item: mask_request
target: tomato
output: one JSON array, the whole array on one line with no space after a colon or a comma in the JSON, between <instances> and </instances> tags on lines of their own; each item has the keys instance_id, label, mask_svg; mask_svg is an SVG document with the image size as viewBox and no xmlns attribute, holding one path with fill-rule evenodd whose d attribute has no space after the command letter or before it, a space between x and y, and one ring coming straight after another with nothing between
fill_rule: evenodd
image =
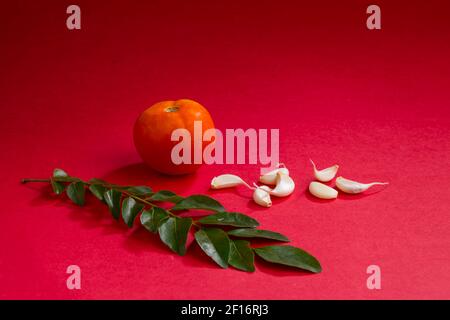
<instances>
[{"instance_id":1,"label":"tomato","mask_svg":"<svg viewBox=\"0 0 450 320\"><path fill-rule=\"evenodd\" d=\"M139 154L145 163L155 170L166 174L175 175L193 173L199 168L200 164L194 164L194 156L191 152L191 163L174 164L171 158L171 152L173 147L180 142L171 140L172 132L177 129L182 128L188 130L191 136L191 150L194 150L193 146L197 139L201 139L203 149L209 142L203 142L203 133L209 129L214 129L214 123L207 109L197 102L187 99L182 99L175 101L164 101L156 103L141 114L135 123L133 133L135 146ZM202 121L202 137L194 135L194 121Z\"/></svg>"}]
</instances>

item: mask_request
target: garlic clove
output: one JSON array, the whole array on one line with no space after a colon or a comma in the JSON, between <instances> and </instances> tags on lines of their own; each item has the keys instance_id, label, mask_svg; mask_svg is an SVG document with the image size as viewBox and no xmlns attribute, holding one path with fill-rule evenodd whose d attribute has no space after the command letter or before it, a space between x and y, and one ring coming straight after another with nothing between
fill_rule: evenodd
<instances>
[{"instance_id":1,"label":"garlic clove","mask_svg":"<svg viewBox=\"0 0 450 320\"><path fill-rule=\"evenodd\" d=\"M295 184L293 180L289 175L285 174L282 172L278 172L277 175L275 188L270 191L270 194L277 197L284 197L288 196L293 193L293 192L295 188Z\"/></svg>"},{"instance_id":2,"label":"garlic clove","mask_svg":"<svg viewBox=\"0 0 450 320\"><path fill-rule=\"evenodd\" d=\"M224 174L213 178L211 182L211 188L214 189L220 189L233 187L241 185L245 185L246 186L250 189L254 189L254 188L250 186L238 176L230 174Z\"/></svg>"},{"instance_id":3,"label":"garlic clove","mask_svg":"<svg viewBox=\"0 0 450 320\"><path fill-rule=\"evenodd\" d=\"M272 205L270 194L271 189L269 187L265 186L258 186L254 191L253 196L253 200L259 205L265 207L271 207Z\"/></svg>"},{"instance_id":4,"label":"garlic clove","mask_svg":"<svg viewBox=\"0 0 450 320\"><path fill-rule=\"evenodd\" d=\"M315 178L319 181L324 182L328 182L332 180L335 177L339 167L337 164L328 168L322 169L323 170L318 170L314 162L310 159L311 164L313 165L314 173Z\"/></svg>"},{"instance_id":5,"label":"garlic clove","mask_svg":"<svg viewBox=\"0 0 450 320\"><path fill-rule=\"evenodd\" d=\"M276 183L277 177L277 173L280 172L284 174L289 176L289 170L283 165L285 164L278 164L277 167L277 169L275 169L265 174L260 176L259 181L262 183L270 185L275 185Z\"/></svg>"},{"instance_id":6,"label":"garlic clove","mask_svg":"<svg viewBox=\"0 0 450 320\"><path fill-rule=\"evenodd\" d=\"M312 181L309 186L309 192L313 195L321 199L333 199L337 198L338 194L337 190L334 189L322 183L314 181Z\"/></svg>"},{"instance_id":7,"label":"garlic clove","mask_svg":"<svg viewBox=\"0 0 450 320\"><path fill-rule=\"evenodd\" d=\"M386 185L390 183L385 182L374 182L366 184L365 183L361 183L347 179L342 177L338 177L336 180L336 187L340 190L346 193L353 194L357 194L365 191L371 187L375 185Z\"/></svg>"}]
</instances>

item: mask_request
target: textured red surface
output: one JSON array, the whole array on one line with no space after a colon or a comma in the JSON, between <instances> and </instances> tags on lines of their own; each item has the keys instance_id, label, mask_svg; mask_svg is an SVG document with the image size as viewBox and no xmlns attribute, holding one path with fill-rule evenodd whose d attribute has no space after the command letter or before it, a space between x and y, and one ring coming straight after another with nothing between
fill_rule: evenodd
<instances>
[{"instance_id":1,"label":"textured red surface","mask_svg":"<svg viewBox=\"0 0 450 320\"><path fill-rule=\"evenodd\" d=\"M2 4L0 15L1 176L0 243L0 298L86 298L210 299L398 298L450 298L450 65L449 1L377 1L382 10L382 31L368 31L365 26L367 1L317 1L308 4L297 1L160 1L77 1L82 10L82 31L68 31L65 26L67 4L63 1L11 1ZM21 177L47 177L55 166L84 178L97 177L120 183L148 184L157 189L172 189L182 194L211 192L229 209L246 213L260 220L262 227L288 234L293 244L308 250L322 262L323 273L314 275L258 262L255 274L219 269L193 244L184 258L172 254L157 238L138 226L130 230L111 219L106 208L90 196L86 208L78 208L63 197L51 196L49 188L42 185L19 185ZM140 112L156 101L186 97L198 100L211 111L218 128L280 128L281 161L288 165L298 186L291 198L276 200L270 211L254 206L247 190L208 192L209 179L220 173L235 173L250 181L257 178L259 166L203 166L195 176L167 179L142 166L133 146L131 133L134 120ZM340 163L342 176L362 181L387 180L392 184L381 192L363 196L345 196L324 204L305 193L312 172L307 158L312 157L320 167ZM66 267L72 263L82 267L82 289L71 291L66 288ZM373 263L382 267L382 290L366 289L366 268Z\"/></svg>"}]
</instances>

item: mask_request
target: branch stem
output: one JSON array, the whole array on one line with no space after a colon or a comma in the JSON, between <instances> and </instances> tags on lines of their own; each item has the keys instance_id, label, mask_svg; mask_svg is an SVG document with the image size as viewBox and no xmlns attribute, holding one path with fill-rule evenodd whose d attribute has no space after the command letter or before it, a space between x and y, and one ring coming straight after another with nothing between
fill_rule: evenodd
<instances>
[{"instance_id":1,"label":"branch stem","mask_svg":"<svg viewBox=\"0 0 450 320\"><path fill-rule=\"evenodd\" d=\"M46 183L50 183L50 179L38 179L24 178L26 179L22 179L21 182L22 183L24 184L34 182Z\"/></svg>"},{"instance_id":2,"label":"branch stem","mask_svg":"<svg viewBox=\"0 0 450 320\"><path fill-rule=\"evenodd\" d=\"M119 191L123 194L136 200L137 201L149 206L154 207L158 207L158 206L147 200L139 197L139 196L134 195L124 190L118 190ZM50 183L52 179L39 179L29 178L25 178L20 181L24 184L29 183ZM109 183L103 183L102 185L107 188L115 188L117 189L117 186ZM58 179L56 176L53 180L53 181L58 182L71 182L64 179ZM177 215L172 212L169 209L165 211L172 217L178 217ZM86 186L90 187L91 183L80 180L77 181L83 182ZM202 228L199 224L194 221L191 223L198 228Z\"/></svg>"}]
</instances>

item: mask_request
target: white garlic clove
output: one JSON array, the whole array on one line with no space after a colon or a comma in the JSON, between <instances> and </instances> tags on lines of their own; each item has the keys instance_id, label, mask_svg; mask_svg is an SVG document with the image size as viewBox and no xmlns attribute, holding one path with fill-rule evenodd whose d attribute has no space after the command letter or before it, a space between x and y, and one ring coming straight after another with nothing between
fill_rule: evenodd
<instances>
[{"instance_id":1,"label":"white garlic clove","mask_svg":"<svg viewBox=\"0 0 450 320\"><path fill-rule=\"evenodd\" d=\"M357 194L365 191L371 187L375 185L386 185L389 183L385 182L374 182L366 184L365 183L361 183L347 179L342 177L338 177L336 180L336 187L340 190L346 193L353 194Z\"/></svg>"},{"instance_id":2,"label":"white garlic clove","mask_svg":"<svg viewBox=\"0 0 450 320\"><path fill-rule=\"evenodd\" d=\"M277 177L277 173L280 172L284 174L289 176L289 170L282 164L278 164L277 167L277 169L275 169L265 174L260 176L259 181L262 183L269 185L275 185L276 183Z\"/></svg>"},{"instance_id":3,"label":"white garlic clove","mask_svg":"<svg viewBox=\"0 0 450 320\"><path fill-rule=\"evenodd\" d=\"M214 189L220 189L233 187L241 185L244 185L251 189L255 189L254 188L250 186L238 176L230 174L224 174L217 177L214 177L211 182L211 188Z\"/></svg>"},{"instance_id":4,"label":"white garlic clove","mask_svg":"<svg viewBox=\"0 0 450 320\"><path fill-rule=\"evenodd\" d=\"M254 191L253 196L253 200L259 205L265 207L271 207L272 205L270 194L271 189L269 187L265 186L258 186Z\"/></svg>"},{"instance_id":5,"label":"white garlic clove","mask_svg":"<svg viewBox=\"0 0 450 320\"><path fill-rule=\"evenodd\" d=\"M288 196L293 193L293 192L295 188L295 184L293 180L290 176L285 174L281 172L278 172L277 175L275 188L270 191L270 194L277 197L284 197Z\"/></svg>"},{"instance_id":6,"label":"white garlic clove","mask_svg":"<svg viewBox=\"0 0 450 320\"><path fill-rule=\"evenodd\" d=\"M323 170L318 170L314 162L310 159L311 164L313 165L314 173L315 178L319 181L324 182L328 182L332 180L336 175L339 168L337 164L328 168L322 169Z\"/></svg>"},{"instance_id":7,"label":"white garlic clove","mask_svg":"<svg viewBox=\"0 0 450 320\"><path fill-rule=\"evenodd\" d=\"M322 183L314 181L312 181L309 186L309 191L310 193L318 198L323 199L333 199L337 198L338 194L337 190L334 189Z\"/></svg>"}]
</instances>

